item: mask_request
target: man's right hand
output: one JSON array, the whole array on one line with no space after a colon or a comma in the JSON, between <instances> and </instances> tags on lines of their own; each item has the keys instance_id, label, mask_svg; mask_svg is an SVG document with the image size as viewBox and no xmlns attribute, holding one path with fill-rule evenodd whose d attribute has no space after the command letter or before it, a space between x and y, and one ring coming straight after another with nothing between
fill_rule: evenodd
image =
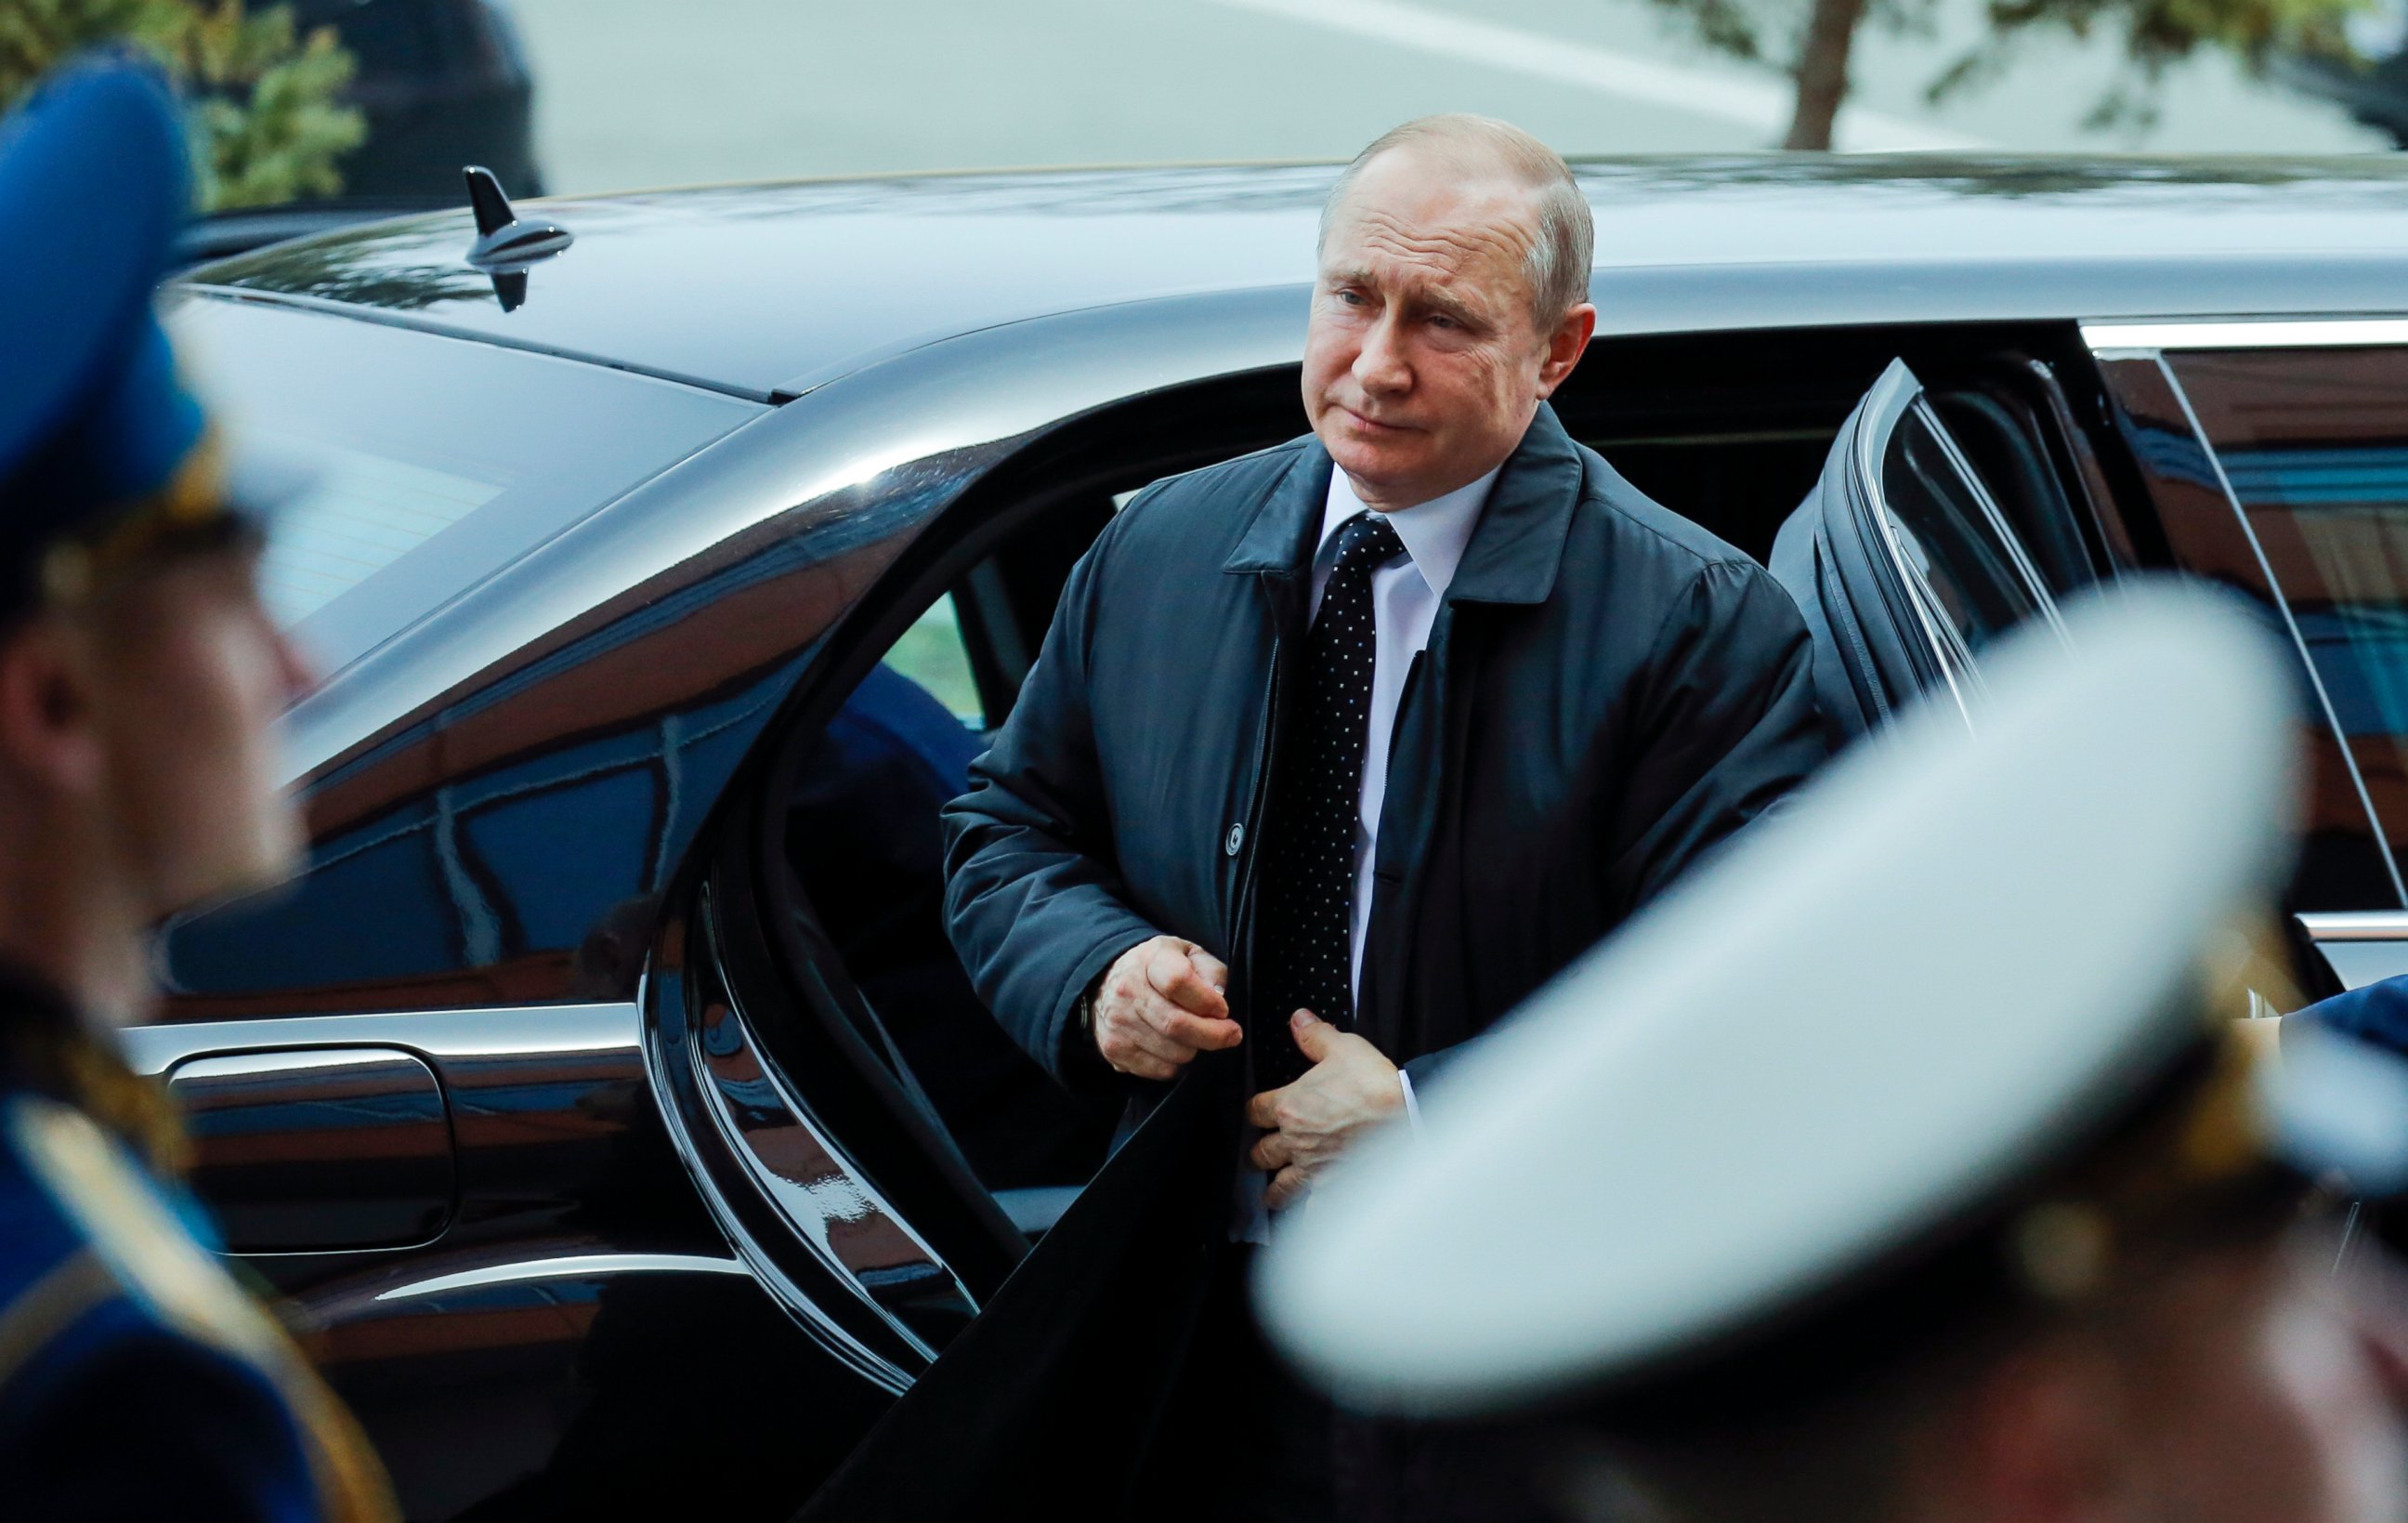
<instances>
[{"instance_id":1,"label":"man's right hand","mask_svg":"<svg viewBox=\"0 0 2408 1523\"><path fill-rule=\"evenodd\" d=\"M1222 962L1191 941L1165 934L1138 944L1111 964L1098 983L1091 1004L1093 1031L1098 1052L1115 1071L1153 1080L1170 1079L1199 1052L1227 1049L1241 1042L1242 1028L1230 1017L1225 993L1228 971Z\"/></svg>"}]
</instances>

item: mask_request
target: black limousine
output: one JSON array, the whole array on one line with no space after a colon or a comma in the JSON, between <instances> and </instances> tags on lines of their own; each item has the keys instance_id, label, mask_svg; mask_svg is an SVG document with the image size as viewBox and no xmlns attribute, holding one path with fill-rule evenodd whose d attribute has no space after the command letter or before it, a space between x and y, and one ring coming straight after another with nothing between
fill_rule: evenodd
<instances>
[{"instance_id":1,"label":"black limousine","mask_svg":"<svg viewBox=\"0 0 2408 1523\"><path fill-rule=\"evenodd\" d=\"M1104 1166L1111 1120L1061 1097L994 1031L942 942L935 807L1015 698L1072 562L1137 487L1302 432L1297 381L1324 167L1256 166L894 178L596 196L519 208L559 231L500 280L466 209L353 228L198 268L170 291L171 329L207 384L256 432L306 445L327 473L266 557L271 598L328 673L291 719L315 846L297 884L166 928L167 1016L128 1040L193 1113L201 1187L244 1263L288 1299L393 1468L410 1517L785 1516L836 1483L848 1516L1013 1495L992 1457L1036 1434L1062 1369L1021 1355L1121 1342L1111 1267L1121 1214L1170 1155L1140 1135ZM2408 967L2408 166L2395 161L2080 162L1761 156L1581 164L1598 217L1599 338L1556 405L1569 428L1659 499L1770 564L1810 613L1833 723L1861 731L1923 694L1979 716L1985 645L2082 587L2143 569L2186 571L2251 597L2299 653L2314 800L2291 907L2311 981L2353 984Z\"/></svg>"}]
</instances>

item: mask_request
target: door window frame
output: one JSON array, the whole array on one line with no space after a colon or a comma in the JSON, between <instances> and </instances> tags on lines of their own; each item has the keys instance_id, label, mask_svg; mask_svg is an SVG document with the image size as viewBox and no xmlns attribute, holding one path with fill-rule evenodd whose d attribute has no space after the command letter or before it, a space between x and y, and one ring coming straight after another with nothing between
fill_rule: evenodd
<instances>
[{"instance_id":1,"label":"door window frame","mask_svg":"<svg viewBox=\"0 0 2408 1523\"><path fill-rule=\"evenodd\" d=\"M1991 492L1931 403L1926 387L1902 360L1893 362L1867 394L1850 440L1852 487L1858 496L1859 530L1869 522L1884 562L1942 680L1961 714L1971 725L1982 685L1976 656L1939 608L1938 594L1899 538L1897 524L1884 483L1884 463L1899 426L1912 415L1935 436L1946 460L1983 517L1983 527L2005 547L2012 570L2036 610L2061 639L2065 632L2054 596ZM1899 609L1890 609L1893 622L1901 622Z\"/></svg>"}]
</instances>

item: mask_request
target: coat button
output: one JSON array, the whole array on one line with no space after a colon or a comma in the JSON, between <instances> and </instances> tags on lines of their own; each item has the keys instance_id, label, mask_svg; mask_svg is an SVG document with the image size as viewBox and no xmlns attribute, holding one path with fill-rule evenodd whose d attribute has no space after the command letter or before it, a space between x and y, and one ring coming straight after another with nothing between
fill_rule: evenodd
<instances>
[{"instance_id":1,"label":"coat button","mask_svg":"<svg viewBox=\"0 0 2408 1523\"><path fill-rule=\"evenodd\" d=\"M1225 851L1227 855L1234 856L1238 855L1243 842L1244 829L1242 822L1230 825L1225 839Z\"/></svg>"}]
</instances>

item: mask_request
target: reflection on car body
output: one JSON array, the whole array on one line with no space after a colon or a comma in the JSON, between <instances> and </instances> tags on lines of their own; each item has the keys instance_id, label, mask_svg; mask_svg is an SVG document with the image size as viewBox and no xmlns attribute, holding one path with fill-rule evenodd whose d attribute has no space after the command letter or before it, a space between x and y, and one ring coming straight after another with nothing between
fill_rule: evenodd
<instances>
[{"instance_id":1,"label":"reflection on car body","mask_svg":"<svg viewBox=\"0 0 2408 1523\"><path fill-rule=\"evenodd\" d=\"M268 557L280 608L332 671L293 720L315 848L297 885L170 927L168 1023L133 1035L137 1056L201 1097L203 1175L259 1271L293 1299L394 1470L411 1517L511 1516L606 1498L734 1518L784 1516L810 1497L903 1390L976 1379L1002 1433L1044 1410L1013 1372L938 1358L1014 1273L1100 1160L1104 1135L999 1048L942 1072L948 1032L996 1034L943 974L933 857L877 821L919 806L1012 706L1071 564L1138 485L1292 436L1314 219L1333 168L1267 167L945 177L703 190L544 203L578 240L509 312L460 255L474 238L465 211L351 229L197 270L178 291L172 323L227 405L333 461L327 487ZM1856 734L1928 690L1952 694L1977 724L1985 645L2083 586L2136 568L2175 567L2240 589L2296 632L2315 709L2311 842L2291 901L2351 983L2408 967L2401 629L2408 392L2408 171L2379 161L2266 163L2231 177L2184 164L1727 159L1582 165L1601 227L1600 339L1555 407L1641 487L1772 566L1807 611L1831 723ZM898 1420L876 1442L908 1448L947 1442ZM933 1476L975 1496L976 1464Z\"/></svg>"}]
</instances>

